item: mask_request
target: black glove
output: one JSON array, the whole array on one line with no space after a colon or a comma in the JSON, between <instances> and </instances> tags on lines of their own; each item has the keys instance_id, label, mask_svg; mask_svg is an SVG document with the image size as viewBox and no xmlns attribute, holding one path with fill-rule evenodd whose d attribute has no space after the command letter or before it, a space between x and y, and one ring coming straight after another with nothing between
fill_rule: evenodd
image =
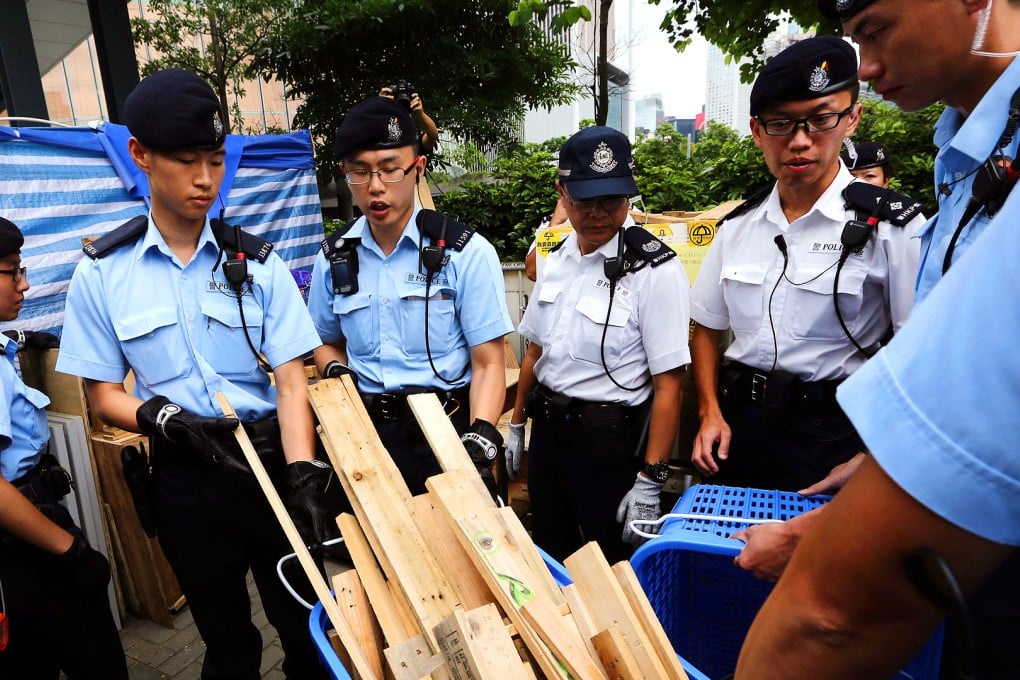
<instances>
[{"instance_id":1,"label":"black glove","mask_svg":"<svg viewBox=\"0 0 1020 680\"><path fill-rule=\"evenodd\" d=\"M110 579L110 570L108 561L102 554L91 548L82 536L76 534L70 548L64 553L56 556L57 562L67 575L66 585L69 585L74 592L89 594L105 589Z\"/></svg>"},{"instance_id":2,"label":"black glove","mask_svg":"<svg viewBox=\"0 0 1020 680\"><path fill-rule=\"evenodd\" d=\"M239 425L238 418L213 418L200 416L184 409L163 396L158 395L143 403L136 411L136 419L142 432L150 436L161 436L175 443L187 446L199 459L203 464L222 464L243 473L251 475L250 469L236 458L236 454L224 445L225 436L233 432Z\"/></svg>"},{"instance_id":3,"label":"black glove","mask_svg":"<svg viewBox=\"0 0 1020 680\"><path fill-rule=\"evenodd\" d=\"M303 541L314 552L320 552L323 542L341 536L335 519L338 513L331 513L327 508L327 495L333 493L332 485L339 484L331 467L323 461L313 460L311 461L299 461L288 464L284 476L285 492L284 503Z\"/></svg>"},{"instance_id":4,"label":"black glove","mask_svg":"<svg viewBox=\"0 0 1020 680\"><path fill-rule=\"evenodd\" d=\"M496 485L492 470L492 465L503 444L503 438L494 425L482 419L475 419L468 430L462 437L462 442L469 456L474 463L491 496L495 499L498 494Z\"/></svg>"},{"instance_id":5,"label":"black glove","mask_svg":"<svg viewBox=\"0 0 1020 680\"><path fill-rule=\"evenodd\" d=\"M59 338L51 333L30 331L14 330L9 330L2 333L18 343L18 349L19 351L25 348L37 349L41 350L55 348L59 348Z\"/></svg>"},{"instance_id":6,"label":"black glove","mask_svg":"<svg viewBox=\"0 0 1020 680\"><path fill-rule=\"evenodd\" d=\"M328 378L339 378L345 375L350 375L356 388L358 387L358 379L356 374L350 367L343 364L337 360L333 360L327 364L323 372L323 377Z\"/></svg>"}]
</instances>

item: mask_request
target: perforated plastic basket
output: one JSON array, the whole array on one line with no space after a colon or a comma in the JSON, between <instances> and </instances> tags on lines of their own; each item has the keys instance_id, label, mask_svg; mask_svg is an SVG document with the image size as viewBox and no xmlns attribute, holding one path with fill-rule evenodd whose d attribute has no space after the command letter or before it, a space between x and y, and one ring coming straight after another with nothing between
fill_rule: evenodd
<instances>
[{"instance_id":1,"label":"perforated plastic basket","mask_svg":"<svg viewBox=\"0 0 1020 680\"><path fill-rule=\"evenodd\" d=\"M351 680L351 677L340 661L329 642L326 631L331 628L331 624L321 602L316 604L311 613L309 621L311 636L317 648L320 658L334 680ZM561 586L569 585L572 581L565 567L540 548L539 551L557 584ZM687 673L689 680L709 680L708 676L704 675L683 658L678 655L679 660Z\"/></svg>"},{"instance_id":2,"label":"perforated plastic basket","mask_svg":"<svg viewBox=\"0 0 1020 680\"><path fill-rule=\"evenodd\" d=\"M751 623L773 586L736 567L732 562L744 544L728 537L733 533L750 525L749 520L785 520L822 505L830 499L826 496L803 497L795 493L699 484L687 490L671 512L688 516L668 520L661 526L660 535L639 547L630 561L676 652L712 678L721 678L733 672L742 643ZM943 633L941 627L919 654L896 676L897 680L935 680L938 676Z\"/></svg>"}]
</instances>

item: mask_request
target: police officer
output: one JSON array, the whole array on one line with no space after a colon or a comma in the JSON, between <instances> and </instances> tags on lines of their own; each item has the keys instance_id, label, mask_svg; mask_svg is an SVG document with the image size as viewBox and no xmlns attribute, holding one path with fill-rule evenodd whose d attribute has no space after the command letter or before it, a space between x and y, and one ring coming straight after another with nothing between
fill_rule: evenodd
<instances>
[{"instance_id":1,"label":"police officer","mask_svg":"<svg viewBox=\"0 0 1020 680\"><path fill-rule=\"evenodd\" d=\"M68 293L59 370L84 377L91 409L106 422L151 436L155 470L154 504L160 543L185 594L206 647L202 678L258 678L263 643L252 619L245 574L251 569L269 621L275 626L286 656L282 667L290 679L325 677L308 632L307 613L284 589L275 572L276 562L290 547L233 436L239 420L224 417L214 394L223 393L234 407L270 475L274 477L306 542L322 541L332 520L320 501L332 480L330 468L315 461L315 436L302 357L320 344L290 273L269 244L219 220L209 220L224 176L224 125L218 99L210 87L192 72L171 69L155 73L142 80L124 104L130 156L147 178L151 199L149 216L134 219L93 243L75 270ZM126 393L123 382L129 370L134 372L135 393ZM275 388L257 354L264 355L275 376Z\"/></svg>"},{"instance_id":2,"label":"police officer","mask_svg":"<svg viewBox=\"0 0 1020 680\"><path fill-rule=\"evenodd\" d=\"M24 383L14 367L18 343L0 335L3 357L0 361L0 586L3 617L0 621L0 679L56 679L62 670L69 678L128 678L125 659L107 597L110 572L107 560L89 545L59 500L70 490L68 475L46 451L50 435L44 410L50 399ZM25 239L16 225L0 217L0 322L16 320L29 285L19 252Z\"/></svg>"},{"instance_id":3,"label":"police officer","mask_svg":"<svg viewBox=\"0 0 1020 680\"><path fill-rule=\"evenodd\" d=\"M425 479L441 471L406 403L407 395L428 391L438 395L484 480L495 495L492 465L503 439L495 427L505 398L505 363L502 337L512 329L505 301L503 277L493 245L474 230L439 213L417 207L413 198L426 163L418 148L418 136L408 111L393 99L377 96L364 100L350 109L337 133L334 155L343 165L344 174L363 216L326 240L314 264L308 307L323 344L315 353L316 365L326 378L353 373L375 427L412 493L425 492Z\"/></svg>"},{"instance_id":4,"label":"police officer","mask_svg":"<svg viewBox=\"0 0 1020 680\"><path fill-rule=\"evenodd\" d=\"M597 541L611 564L628 557L631 549L626 542L637 541L628 522L659 518L661 489L669 474L668 460L677 431L682 393L682 371L690 361L687 340L689 322L688 281L675 252L642 228L635 226L629 212L629 197L637 194L630 143L622 133L607 127L589 127L574 134L560 150L557 188L573 230L549 255L518 330L530 342L523 361L506 456L511 476L519 474L526 416L533 419L527 468L534 541L560 561L589 541Z\"/></svg>"},{"instance_id":5,"label":"police officer","mask_svg":"<svg viewBox=\"0 0 1020 680\"><path fill-rule=\"evenodd\" d=\"M848 137L844 142L844 147L840 154L841 159L851 173L857 178L883 188L887 187L892 177L892 166L889 151L884 145L876 142L864 142L856 143Z\"/></svg>"},{"instance_id":6,"label":"police officer","mask_svg":"<svg viewBox=\"0 0 1020 680\"><path fill-rule=\"evenodd\" d=\"M855 130L860 114L855 52L847 42L828 36L808 39L790 46L767 63L752 88L750 129L776 182L727 216L708 252L692 291L693 363L701 423L691 457L696 467L714 483L796 491L822 479L831 469L864 450L862 442L834 400L837 385L876 351L884 337L902 325L911 309L918 258L917 243L910 238L921 223L920 205L906 197L855 180L838 160L841 142ZM719 345L725 329L733 330L733 341L725 351L726 363L720 367Z\"/></svg>"}]
</instances>

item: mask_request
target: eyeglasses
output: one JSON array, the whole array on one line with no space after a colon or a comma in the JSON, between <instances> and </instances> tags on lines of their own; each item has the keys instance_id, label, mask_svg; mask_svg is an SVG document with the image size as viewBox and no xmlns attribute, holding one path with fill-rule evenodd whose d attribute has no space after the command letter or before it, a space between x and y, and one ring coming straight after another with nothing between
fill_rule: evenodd
<instances>
[{"instance_id":1,"label":"eyeglasses","mask_svg":"<svg viewBox=\"0 0 1020 680\"><path fill-rule=\"evenodd\" d=\"M5 270L0 270L0 274L11 275L14 283L18 283L21 279L27 275L27 267L20 267L18 268L9 269Z\"/></svg>"},{"instance_id":2,"label":"eyeglasses","mask_svg":"<svg viewBox=\"0 0 1020 680\"><path fill-rule=\"evenodd\" d=\"M585 200L575 200L568 198L567 201L572 207L584 212L592 212L601 209L608 212L612 212L621 208L625 205L629 205L630 198L626 196L618 196L614 197L602 197L597 199Z\"/></svg>"},{"instance_id":3,"label":"eyeglasses","mask_svg":"<svg viewBox=\"0 0 1020 680\"><path fill-rule=\"evenodd\" d=\"M824 132L835 128L839 123L841 119L852 112L856 105L852 105L842 112L832 112L817 114L803 118L786 118L765 120L760 117L757 118L764 128L767 135L772 136L788 136L794 134L799 126L803 126L806 133Z\"/></svg>"},{"instance_id":4,"label":"eyeglasses","mask_svg":"<svg viewBox=\"0 0 1020 680\"><path fill-rule=\"evenodd\" d=\"M373 175L378 175L381 181L387 183L397 183L403 181L407 174L414 168L417 163L417 157L414 162L405 169L399 167L385 168L375 171L371 171L359 168L346 171L346 180L349 185L363 185L369 183Z\"/></svg>"}]
</instances>

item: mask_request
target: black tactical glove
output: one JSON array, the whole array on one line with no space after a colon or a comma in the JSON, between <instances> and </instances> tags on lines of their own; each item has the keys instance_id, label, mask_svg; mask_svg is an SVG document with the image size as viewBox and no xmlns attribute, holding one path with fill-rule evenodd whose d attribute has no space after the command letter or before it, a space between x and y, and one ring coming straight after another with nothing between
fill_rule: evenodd
<instances>
[{"instance_id":1,"label":"black tactical glove","mask_svg":"<svg viewBox=\"0 0 1020 680\"><path fill-rule=\"evenodd\" d=\"M356 374L350 367L343 364L337 360L333 360L327 364L323 372L323 377L328 378L339 378L345 375L349 375L352 379L356 388L358 387L358 379Z\"/></svg>"},{"instance_id":2,"label":"black tactical glove","mask_svg":"<svg viewBox=\"0 0 1020 680\"><path fill-rule=\"evenodd\" d=\"M158 395L143 403L136 411L136 418L141 431L150 436L161 436L175 443L187 446L199 459L203 464L222 464L237 471L251 475L250 469L239 461L231 450L225 446L223 440L239 426L238 418L213 418L200 416L184 409L163 396Z\"/></svg>"},{"instance_id":3,"label":"black tactical glove","mask_svg":"<svg viewBox=\"0 0 1020 680\"><path fill-rule=\"evenodd\" d=\"M106 588L110 578L110 570L108 561L102 554L91 548L82 536L76 534L70 548L64 553L56 556L57 562L67 575L66 583L74 592L89 594Z\"/></svg>"},{"instance_id":4,"label":"black tactical glove","mask_svg":"<svg viewBox=\"0 0 1020 680\"><path fill-rule=\"evenodd\" d=\"M9 330L2 333L18 343L18 351L27 348L43 350L59 347L59 338L51 333L30 331L14 330Z\"/></svg>"},{"instance_id":5,"label":"black tactical glove","mask_svg":"<svg viewBox=\"0 0 1020 680\"><path fill-rule=\"evenodd\" d=\"M323 461L313 460L311 461L298 461L288 464L284 474L285 495L284 503L303 541L314 552L321 552L322 543L340 536L335 514L327 510L327 496L336 491L330 487L339 483L331 467Z\"/></svg>"},{"instance_id":6,"label":"black tactical glove","mask_svg":"<svg viewBox=\"0 0 1020 680\"><path fill-rule=\"evenodd\" d=\"M494 425L482 419L475 419L468 430L462 437L462 442L469 456L474 463L491 496L495 499L498 494L496 485L492 470L492 465L503 444L503 438Z\"/></svg>"}]
</instances>

